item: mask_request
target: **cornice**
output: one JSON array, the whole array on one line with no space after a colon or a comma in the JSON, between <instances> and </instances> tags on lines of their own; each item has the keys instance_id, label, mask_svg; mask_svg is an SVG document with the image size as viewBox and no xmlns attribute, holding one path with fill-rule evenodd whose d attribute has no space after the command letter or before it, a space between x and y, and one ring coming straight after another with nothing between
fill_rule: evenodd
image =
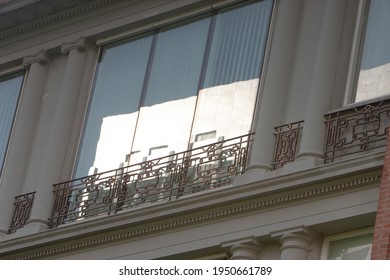
<instances>
[{"instance_id":1,"label":"cornice","mask_svg":"<svg viewBox=\"0 0 390 280\"><path fill-rule=\"evenodd\" d=\"M122 223L122 228L112 228L110 232L104 231L91 233L77 236L69 237L55 242L56 245L50 245L52 241L39 245L35 245L32 249L24 248L23 252L17 252L17 251L5 253L0 259L6 257L10 259L16 259L20 260L49 258L59 254L68 253L83 249L95 248L103 245L107 246L115 242L138 239L145 236L169 231L187 227L193 227L200 224L216 222L218 220L256 213L260 211L267 211L273 208L319 199L329 196L333 196L343 192L349 192L365 188L371 188L379 185L380 179L380 172L374 171L361 173L343 177L336 180L312 183L287 190L242 200L229 201L228 203L211 207L201 207L182 213L178 207L176 214L157 217L153 219L145 220L141 223L127 224ZM77 229L71 225L70 226L49 231L48 235L57 233L59 237L61 230L77 232ZM123 214L122 221L131 221L131 212ZM87 222L78 223L78 226L90 227ZM99 220L107 219L112 219L115 217L107 217ZM187 203L191 203L188 199Z\"/></svg>"},{"instance_id":2,"label":"cornice","mask_svg":"<svg viewBox=\"0 0 390 280\"><path fill-rule=\"evenodd\" d=\"M83 5L60 12L56 14L52 15L23 24L19 26L5 30L0 33L0 40L8 39L15 36L19 35L50 25L56 24L68 19L73 18L98 9L103 8L116 3L124 1L125 0L96 0L98 1L89 2Z\"/></svg>"}]
</instances>

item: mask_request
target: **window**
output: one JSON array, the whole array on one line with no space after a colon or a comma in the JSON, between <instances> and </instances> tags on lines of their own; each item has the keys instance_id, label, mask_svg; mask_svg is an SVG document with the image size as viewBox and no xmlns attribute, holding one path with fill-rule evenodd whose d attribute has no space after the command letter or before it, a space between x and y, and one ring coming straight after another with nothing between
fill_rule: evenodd
<instances>
[{"instance_id":1,"label":"window","mask_svg":"<svg viewBox=\"0 0 390 280\"><path fill-rule=\"evenodd\" d=\"M0 175L2 170L6 153L11 132L13 124L20 93L23 80L23 73L19 73L11 75L4 77L0 77Z\"/></svg>"},{"instance_id":2,"label":"window","mask_svg":"<svg viewBox=\"0 0 390 280\"><path fill-rule=\"evenodd\" d=\"M322 255L322 259L339 260L369 260L371 256L372 239L373 235L373 229L364 229L356 231L340 234L326 238L324 239L324 243Z\"/></svg>"},{"instance_id":3,"label":"window","mask_svg":"<svg viewBox=\"0 0 390 280\"><path fill-rule=\"evenodd\" d=\"M166 155L187 150L195 140L196 136L215 131L213 135L216 141L222 137L226 139L248 133L251 128L254 109L265 50L273 1L249 1L167 26L161 27L141 35L103 47L98 65L92 94L87 114L75 169L74 177L80 177L117 168L126 160L131 164L143 161L152 155L166 151Z\"/></svg>"},{"instance_id":4,"label":"window","mask_svg":"<svg viewBox=\"0 0 390 280\"><path fill-rule=\"evenodd\" d=\"M357 84L355 100L356 102L384 96L390 94L390 36L386 35L390 27L390 17L388 16L390 12L390 1L386 0L371 0L369 3L367 20L365 29Z\"/></svg>"},{"instance_id":5,"label":"window","mask_svg":"<svg viewBox=\"0 0 390 280\"><path fill-rule=\"evenodd\" d=\"M329 259L334 260L366 260L370 259L371 252L372 236L370 235L366 235L364 236L360 236L331 242L330 246Z\"/></svg>"}]
</instances>

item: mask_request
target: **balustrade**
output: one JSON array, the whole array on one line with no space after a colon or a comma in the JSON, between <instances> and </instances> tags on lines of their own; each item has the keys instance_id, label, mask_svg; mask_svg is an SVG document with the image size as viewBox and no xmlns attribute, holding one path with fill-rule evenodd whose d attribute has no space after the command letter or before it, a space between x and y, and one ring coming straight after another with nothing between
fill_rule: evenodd
<instances>
[{"instance_id":1,"label":"balustrade","mask_svg":"<svg viewBox=\"0 0 390 280\"><path fill-rule=\"evenodd\" d=\"M273 168L276 169L283 167L286 163L291 162L295 160L299 145L302 133L302 127L303 121L300 121L276 127L274 132L275 138L275 150L274 155Z\"/></svg>"},{"instance_id":2,"label":"balustrade","mask_svg":"<svg viewBox=\"0 0 390 280\"><path fill-rule=\"evenodd\" d=\"M9 233L13 233L14 232L19 228L23 227L29 219L34 199L35 195L35 192L30 192L32 193L29 193L18 196L15 197L14 207L14 211L11 223L9 229Z\"/></svg>"},{"instance_id":3,"label":"balustrade","mask_svg":"<svg viewBox=\"0 0 390 280\"><path fill-rule=\"evenodd\" d=\"M336 159L344 158L351 155L383 147L386 145L387 133L390 122L390 100L385 100L355 107L327 114L325 117L326 133L326 141L324 155L324 163L328 163L332 162Z\"/></svg>"},{"instance_id":4,"label":"balustrade","mask_svg":"<svg viewBox=\"0 0 390 280\"><path fill-rule=\"evenodd\" d=\"M119 211L139 205L162 201L169 201L183 196L229 184L237 174L245 173L249 144L252 140L253 134L243 136L221 141L205 146L155 159L142 162L138 164L126 166L118 169L96 174L54 185L55 202L50 223L50 227L56 227L62 224L84 219L92 216L114 214Z\"/></svg>"}]
</instances>

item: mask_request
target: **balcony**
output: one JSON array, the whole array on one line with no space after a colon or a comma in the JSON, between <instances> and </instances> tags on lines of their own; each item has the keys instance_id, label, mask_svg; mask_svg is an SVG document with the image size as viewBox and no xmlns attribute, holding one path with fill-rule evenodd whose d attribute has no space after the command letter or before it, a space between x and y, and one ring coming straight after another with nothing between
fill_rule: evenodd
<instances>
[{"instance_id":1,"label":"balcony","mask_svg":"<svg viewBox=\"0 0 390 280\"><path fill-rule=\"evenodd\" d=\"M324 163L330 163L339 160L349 158L357 153L361 154L365 152L377 150L386 146L388 128L390 124L390 99L376 102L330 113L325 115L326 135L326 139L324 151Z\"/></svg>"},{"instance_id":2,"label":"balcony","mask_svg":"<svg viewBox=\"0 0 390 280\"><path fill-rule=\"evenodd\" d=\"M248 134L236 138L220 141L201 147L132 165L60 183L54 185L54 195L55 201L49 227L54 228L61 225L94 217L114 214L138 206L167 201L176 200L182 197L230 184L238 174L244 173L246 168L250 144L253 140L254 134ZM331 163L372 152L383 150L386 144L388 128L390 124L390 99L335 111L325 115L324 164ZM285 164L293 162L298 152L304 126L304 121L279 126L275 128L275 146L273 164L274 169L283 168ZM12 233L25 225L29 218L35 193L28 193L16 197L14 213L8 232Z\"/></svg>"},{"instance_id":3,"label":"balcony","mask_svg":"<svg viewBox=\"0 0 390 280\"><path fill-rule=\"evenodd\" d=\"M383 100L335 111L325 115L325 133L326 137L325 141L323 157L325 164L354 157L357 154L362 154L382 149L386 146L387 135L390 122L390 100ZM286 164L294 161L299 150L304 121L300 121L275 127L274 133L275 139L275 145L273 163L273 169L282 168Z\"/></svg>"},{"instance_id":4,"label":"balcony","mask_svg":"<svg viewBox=\"0 0 390 280\"><path fill-rule=\"evenodd\" d=\"M147 161L113 170L60 183L54 185L54 192L55 200L54 207L50 221L50 227L54 228L60 225L82 220L92 217L115 214L121 211L135 207L159 202L175 200L188 195L226 185L232 182L235 176L244 173L247 161L249 144L253 139L253 133L243 136L221 141L205 146Z\"/></svg>"}]
</instances>

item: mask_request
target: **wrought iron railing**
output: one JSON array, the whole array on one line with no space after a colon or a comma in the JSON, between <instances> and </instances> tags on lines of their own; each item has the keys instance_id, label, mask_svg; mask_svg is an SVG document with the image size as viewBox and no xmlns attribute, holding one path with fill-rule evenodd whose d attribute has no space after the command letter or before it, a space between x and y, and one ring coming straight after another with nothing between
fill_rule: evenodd
<instances>
[{"instance_id":1,"label":"wrought iron railing","mask_svg":"<svg viewBox=\"0 0 390 280\"><path fill-rule=\"evenodd\" d=\"M156 202L177 199L183 196L218 187L231 183L236 175L245 172L249 144L252 140L253 134L243 136L221 141L208 145L182 152L109 171L61 183L54 185L55 204L50 221L50 226L55 228L59 225L100 215L109 215L125 209Z\"/></svg>"},{"instance_id":2,"label":"wrought iron railing","mask_svg":"<svg viewBox=\"0 0 390 280\"><path fill-rule=\"evenodd\" d=\"M35 192L25 194L21 195L15 197L14 207L14 211L13 215L9 229L9 233L13 233L19 228L23 227L29 219L35 195Z\"/></svg>"},{"instance_id":3,"label":"wrought iron railing","mask_svg":"<svg viewBox=\"0 0 390 280\"><path fill-rule=\"evenodd\" d=\"M326 141L324 155L324 162L327 163L333 162L337 158L342 158L353 154L375 149L382 147L386 145L387 133L390 122L390 100L384 100L365 105L359 106L325 115L326 135Z\"/></svg>"},{"instance_id":4,"label":"wrought iron railing","mask_svg":"<svg viewBox=\"0 0 390 280\"><path fill-rule=\"evenodd\" d=\"M275 138L275 147L273 163L273 168L276 169L283 167L286 163L294 161L298 150L299 143L301 138L303 121L300 121L276 127L274 132Z\"/></svg>"}]
</instances>

